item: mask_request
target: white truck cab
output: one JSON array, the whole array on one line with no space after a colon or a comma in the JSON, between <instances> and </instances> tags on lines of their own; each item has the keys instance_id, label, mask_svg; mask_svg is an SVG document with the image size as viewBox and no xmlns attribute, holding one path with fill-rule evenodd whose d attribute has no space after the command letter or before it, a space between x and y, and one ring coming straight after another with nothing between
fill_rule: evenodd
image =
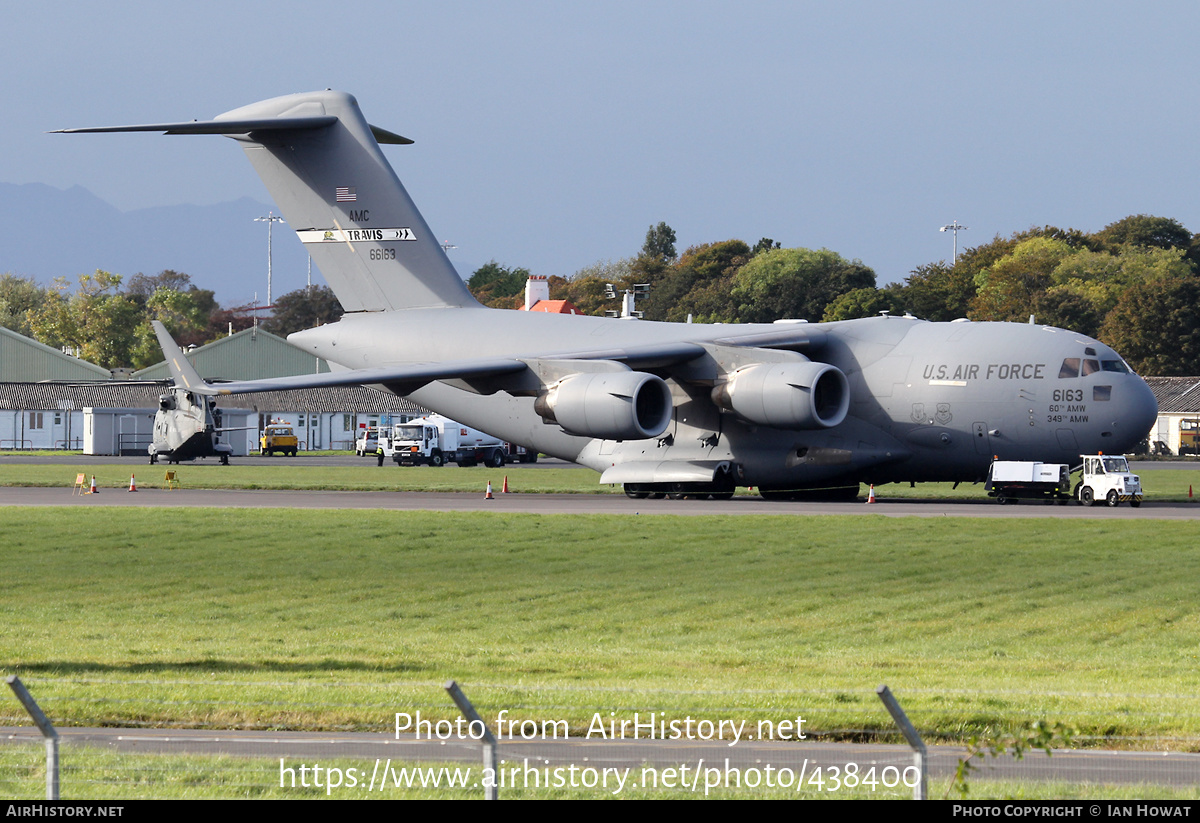
<instances>
[{"instance_id":1,"label":"white truck cab","mask_svg":"<svg viewBox=\"0 0 1200 823\"><path fill-rule=\"evenodd\" d=\"M1134 507L1140 506L1143 498L1143 493L1139 477L1130 472L1127 459L1123 456L1097 455L1083 455L1083 475L1076 488L1076 496L1079 503L1085 505L1094 505L1102 501L1115 508L1120 502L1127 501Z\"/></svg>"}]
</instances>

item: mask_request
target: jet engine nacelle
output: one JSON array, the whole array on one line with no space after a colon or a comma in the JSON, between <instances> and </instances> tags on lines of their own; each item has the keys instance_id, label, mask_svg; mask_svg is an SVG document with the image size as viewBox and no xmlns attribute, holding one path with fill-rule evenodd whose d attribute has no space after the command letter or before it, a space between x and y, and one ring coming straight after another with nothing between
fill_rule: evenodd
<instances>
[{"instance_id":1,"label":"jet engine nacelle","mask_svg":"<svg viewBox=\"0 0 1200 823\"><path fill-rule=\"evenodd\" d=\"M729 380L712 390L712 401L720 407L735 413L749 422L784 429L813 429L837 426L846 418L849 406L849 386L846 375L834 366L812 362L795 362L791 363L753 365L736 371Z\"/></svg>"},{"instance_id":2,"label":"jet engine nacelle","mask_svg":"<svg viewBox=\"0 0 1200 823\"><path fill-rule=\"evenodd\" d=\"M647 373L623 371L619 372L582 373L566 377L547 393L538 397L534 408L540 416L559 425L568 433L610 440L632 440L659 437L668 426L672 413L671 391L663 379Z\"/></svg>"}]
</instances>

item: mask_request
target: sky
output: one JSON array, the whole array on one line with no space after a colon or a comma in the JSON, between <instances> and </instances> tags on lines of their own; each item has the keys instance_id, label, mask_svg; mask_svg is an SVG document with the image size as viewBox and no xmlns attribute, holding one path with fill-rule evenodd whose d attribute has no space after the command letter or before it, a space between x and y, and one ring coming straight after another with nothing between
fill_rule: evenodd
<instances>
[{"instance_id":1,"label":"sky","mask_svg":"<svg viewBox=\"0 0 1200 823\"><path fill-rule=\"evenodd\" d=\"M177 204L209 205L248 196L268 205L271 199L236 145L223 137L45 134L58 128L202 119L267 97L327 87L353 93L370 122L417 141L384 150L439 240L456 246L449 256L464 275L490 260L543 275L569 275L589 265L636 255L650 226L664 220L676 230L680 250L697 243L769 237L788 247L828 248L875 269L880 285L904 279L916 266L952 257L952 236L938 228L958 220L963 248L1039 224L1094 231L1131 213L1166 215L1200 232L1200 198L1196 197L1198 112L1187 90L1200 74L1200 5L1193 2L815 2L479 2L235 3L171 4L128 0L119 4L62 2L21 5L1 33L0 182L83 187L122 210ZM299 243L285 231L274 242Z\"/></svg>"}]
</instances>

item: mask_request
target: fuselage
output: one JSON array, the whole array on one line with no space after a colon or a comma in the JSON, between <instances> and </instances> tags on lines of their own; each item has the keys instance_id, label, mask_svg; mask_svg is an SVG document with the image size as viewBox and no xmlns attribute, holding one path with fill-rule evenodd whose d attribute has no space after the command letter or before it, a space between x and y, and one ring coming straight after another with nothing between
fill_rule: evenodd
<instances>
[{"instance_id":1,"label":"fuselage","mask_svg":"<svg viewBox=\"0 0 1200 823\"><path fill-rule=\"evenodd\" d=\"M834 427L790 430L752 424L711 402L711 382L694 377L704 371L676 365L641 369L662 376L671 388L675 413L666 433L651 440L610 441L567 434L534 413L533 400L499 391L481 395L456 384L432 383L409 395L421 405L508 440L603 471L625 464L675 464L729 462L739 484L772 487L833 485L848 482L971 481L983 479L993 458L1078 464L1081 453L1123 453L1139 442L1154 422L1158 407L1148 387L1111 348L1080 334L1044 326L1004 323L933 323L897 316L802 326L812 339L803 355L842 370L850 384L850 409L844 421ZM672 342L707 343L734 335L778 331L783 325L676 324L505 311L471 307L350 314L340 322L293 335L291 341L347 369L489 357L524 357L618 351Z\"/></svg>"}]
</instances>

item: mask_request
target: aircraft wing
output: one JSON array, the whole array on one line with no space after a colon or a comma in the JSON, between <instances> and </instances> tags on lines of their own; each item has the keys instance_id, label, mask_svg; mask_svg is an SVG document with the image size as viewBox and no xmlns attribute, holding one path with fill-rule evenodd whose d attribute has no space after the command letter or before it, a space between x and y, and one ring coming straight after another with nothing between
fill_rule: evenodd
<instances>
[{"instance_id":1,"label":"aircraft wing","mask_svg":"<svg viewBox=\"0 0 1200 823\"><path fill-rule=\"evenodd\" d=\"M176 385L202 395L227 395L347 385L365 385L381 383L407 385L413 390L432 381L445 379L490 377L524 371L528 366L520 360L492 358L441 363L409 363L377 368L222 383L209 383L203 379L188 360L161 322L153 321L153 326Z\"/></svg>"},{"instance_id":2,"label":"aircraft wing","mask_svg":"<svg viewBox=\"0 0 1200 823\"><path fill-rule=\"evenodd\" d=\"M227 395L335 386L385 384L392 386L406 387L406 391L414 391L427 383L439 380L492 377L524 371L528 367L523 361L510 359L481 359L434 363L410 363L374 368L236 382L207 384L208 394Z\"/></svg>"},{"instance_id":3,"label":"aircraft wing","mask_svg":"<svg viewBox=\"0 0 1200 823\"><path fill-rule=\"evenodd\" d=\"M559 352L528 357L485 358L428 363L407 363L363 369L223 383L207 383L195 370L159 321L153 324L176 384L199 394L228 395L335 386L385 384L406 393L434 381L460 379L496 378L524 372L532 360L549 361L585 360L619 363L632 369L665 368L691 360L704 354L706 350L702 343L687 341L652 343L620 348L592 349ZM724 346L800 349L818 347L823 341L824 334L821 330L802 327L731 335L709 341Z\"/></svg>"},{"instance_id":4,"label":"aircraft wing","mask_svg":"<svg viewBox=\"0 0 1200 823\"><path fill-rule=\"evenodd\" d=\"M349 385L385 384L403 393L414 391L431 382L442 380L492 378L518 374L527 370L530 360L582 360L623 362L632 368L647 368L662 367L694 358L705 351L697 344L665 344L626 350L622 349L560 354L527 359L505 358L487 358L429 363L403 363L391 366L223 383L207 383L197 376L176 375L172 355L167 356L177 383L201 394L228 395ZM178 358L190 368L190 364L179 353Z\"/></svg>"},{"instance_id":5,"label":"aircraft wing","mask_svg":"<svg viewBox=\"0 0 1200 823\"><path fill-rule=\"evenodd\" d=\"M702 342L684 340L606 349L588 349L537 355L538 360L611 360L623 363L634 369L663 368L691 360L706 353L705 344L743 348L763 348L802 351L817 349L825 343L826 334L823 330L802 323L782 324L782 328L765 330L759 329L736 332L737 326L731 327L732 334L707 339Z\"/></svg>"}]
</instances>

